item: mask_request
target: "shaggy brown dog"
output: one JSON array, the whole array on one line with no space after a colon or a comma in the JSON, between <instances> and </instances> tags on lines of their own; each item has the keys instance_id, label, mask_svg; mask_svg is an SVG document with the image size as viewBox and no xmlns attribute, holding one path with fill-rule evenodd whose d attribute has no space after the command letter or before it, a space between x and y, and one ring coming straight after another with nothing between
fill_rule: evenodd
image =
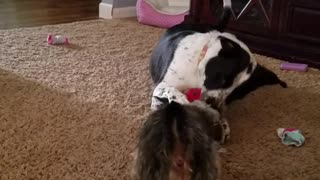
<instances>
[{"instance_id":1,"label":"shaggy brown dog","mask_svg":"<svg viewBox=\"0 0 320 180\"><path fill-rule=\"evenodd\" d=\"M219 146L218 142L224 141L225 134L222 121L221 121L219 112L204 103L200 101L196 101L188 105L183 105L173 102L156 111L152 112L146 121L140 132L138 145L134 154L135 159L134 164L134 177L138 180L215 180L219 178L218 150Z\"/></svg>"}]
</instances>

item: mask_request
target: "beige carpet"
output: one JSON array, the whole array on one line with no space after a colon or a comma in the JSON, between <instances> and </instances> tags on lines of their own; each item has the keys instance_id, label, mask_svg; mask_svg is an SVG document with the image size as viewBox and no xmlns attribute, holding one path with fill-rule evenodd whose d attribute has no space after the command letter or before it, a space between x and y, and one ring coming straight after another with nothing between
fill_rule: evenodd
<instances>
[{"instance_id":1,"label":"beige carpet","mask_svg":"<svg viewBox=\"0 0 320 180\"><path fill-rule=\"evenodd\" d=\"M143 119L149 112L149 97L151 89L151 83L148 72L149 57L152 49L163 30L138 24L133 20L98 20L69 24L22 29L0 31L0 179L32 180L43 179L61 180L78 179L89 180L93 179L120 180L129 179L128 172L131 161L129 154L135 145L135 137ZM293 180L313 180L320 179L320 71L312 70L306 73L282 72L278 69L279 61L257 55L259 61L275 71L291 86L287 90L276 86L263 88L253 93L243 100L233 104L230 110L232 137L226 146L228 152L223 155L223 180L258 180L262 179L271 180L280 179ZM306 137L306 145L300 148L293 148L282 145L276 135L277 127L296 127L302 130ZM49 32L67 35L74 44L68 47L46 46L46 37Z\"/></svg>"}]
</instances>

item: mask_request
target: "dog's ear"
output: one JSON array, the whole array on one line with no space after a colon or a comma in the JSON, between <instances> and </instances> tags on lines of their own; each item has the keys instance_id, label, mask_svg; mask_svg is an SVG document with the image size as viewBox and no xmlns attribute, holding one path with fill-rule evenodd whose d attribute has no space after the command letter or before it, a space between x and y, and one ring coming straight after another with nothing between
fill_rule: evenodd
<instances>
[{"instance_id":1,"label":"dog's ear","mask_svg":"<svg viewBox=\"0 0 320 180\"><path fill-rule=\"evenodd\" d=\"M239 47L239 45L233 41L227 38L220 36L219 38L221 43L222 49L227 51L230 50L228 51L235 49L237 47Z\"/></svg>"},{"instance_id":2,"label":"dog's ear","mask_svg":"<svg viewBox=\"0 0 320 180\"><path fill-rule=\"evenodd\" d=\"M221 49L219 53L219 56L228 57L237 57L243 53L241 48L240 45L233 41L227 38L221 36L219 37L221 45Z\"/></svg>"}]
</instances>

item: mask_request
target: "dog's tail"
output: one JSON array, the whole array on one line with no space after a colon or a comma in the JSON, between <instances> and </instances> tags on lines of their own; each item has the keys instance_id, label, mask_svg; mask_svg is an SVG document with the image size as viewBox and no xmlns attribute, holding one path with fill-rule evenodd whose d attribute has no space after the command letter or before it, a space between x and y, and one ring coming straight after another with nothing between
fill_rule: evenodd
<instances>
[{"instance_id":1,"label":"dog's tail","mask_svg":"<svg viewBox=\"0 0 320 180\"><path fill-rule=\"evenodd\" d=\"M231 0L223 0L223 11L221 16L217 24L216 29L221 32L225 30L230 20L232 13L232 4Z\"/></svg>"}]
</instances>

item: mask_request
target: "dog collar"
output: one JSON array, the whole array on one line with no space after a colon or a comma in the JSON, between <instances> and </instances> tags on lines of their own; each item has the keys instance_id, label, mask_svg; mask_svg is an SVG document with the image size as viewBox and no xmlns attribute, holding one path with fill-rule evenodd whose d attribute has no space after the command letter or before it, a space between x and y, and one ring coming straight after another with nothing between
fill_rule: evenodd
<instances>
[{"instance_id":1,"label":"dog collar","mask_svg":"<svg viewBox=\"0 0 320 180\"><path fill-rule=\"evenodd\" d=\"M200 55L198 59L198 64L203 60L207 52L208 48L208 44L209 43L205 44L201 51Z\"/></svg>"}]
</instances>

